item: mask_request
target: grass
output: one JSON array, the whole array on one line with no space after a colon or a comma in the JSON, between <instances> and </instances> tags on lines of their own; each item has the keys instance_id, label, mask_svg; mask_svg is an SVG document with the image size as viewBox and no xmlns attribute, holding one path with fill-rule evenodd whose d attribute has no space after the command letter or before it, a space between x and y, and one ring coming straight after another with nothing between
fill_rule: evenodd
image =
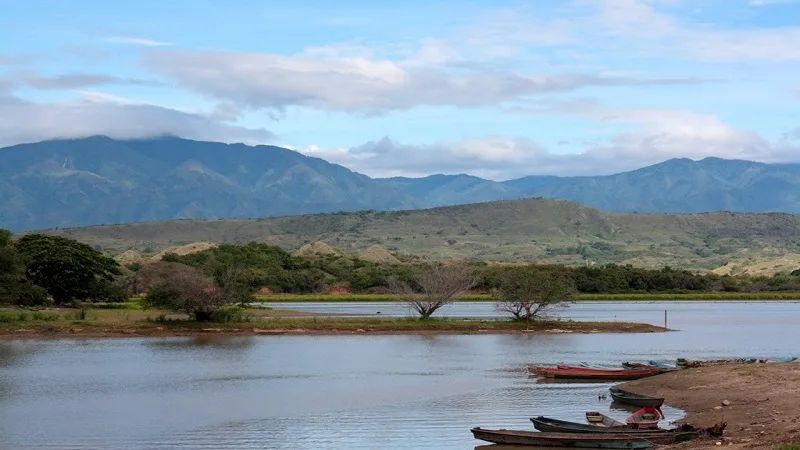
<instances>
[{"instance_id":1,"label":"grass","mask_svg":"<svg viewBox=\"0 0 800 450\"><path fill-rule=\"evenodd\" d=\"M666 301L670 300L683 301L723 301L746 300L800 300L800 293L774 292L763 292L759 293L682 293L672 294L663 293L600 294L580 294L574 297L573 301ZM337 295L315 294L276 294L255 296L258 302L388 302L399 301L399 296L388 294L357 294ZM471 294L460 297L459 300L468 302L477 301L493 301L494 297L488 294Z\"/></svg>"},{"instance_id":2,"label":"grass","mask_svg":"<svg viewBox=\"0 0 800 450\"><path fill-rule=\"evenodd\" d=\"M30 322L55 322L61 320L75 321L86 320L96 320L98 316L95 312L84 310L67 311L63 313L43 311L35 311L33 312L20 310L18 311L0 311L0 324L14 324Z\"/></svg>"},{"instance_id":3,"label":"grass","mask_svg":"<svg viewBox=\"0 0 800 450\"><path fill-rule=\"evenodd\" d=\"M116 310L141 310L142 308L140 301L137 299L131 301L125 302L103 303L104 302L92 303L91 306L93 309Z\"/></svg>"},{"instance_id":4,"label":"grass","mask_svg":"<svg viewBox=\"0 0 800 450\"><path fill-rule=\"evenodd\" d=\"M800 443L798 444L787 444L777 447L774 448L774 450L800 450Z\"/></svg>"},{"instance_id":5,"label":"grass","mask_svg":"<svg viewBox=\"0 0 800 450\"><path fill-rule=\"evenodd\" d=\"M422 320L416 318L346 317L315 316L311 314L287 311L273 311L260 308L249 308L231 307L220 311L216 317L216 322L195 322L185 315L156 310L52 310L46 311L0 310L0 336L56 336L60 334L71 336L81 335L95 337L138 335L165 336L213 332L243 334L277 334L288 333L311 334L374 333L504 333L558 331L563 332L657 332L665 330L652 325L618 322L583 322L552 320L534 321L529 325L524 322L507 320L476 320L445 318L433 318Z\"/></svg>"}]
</instances>

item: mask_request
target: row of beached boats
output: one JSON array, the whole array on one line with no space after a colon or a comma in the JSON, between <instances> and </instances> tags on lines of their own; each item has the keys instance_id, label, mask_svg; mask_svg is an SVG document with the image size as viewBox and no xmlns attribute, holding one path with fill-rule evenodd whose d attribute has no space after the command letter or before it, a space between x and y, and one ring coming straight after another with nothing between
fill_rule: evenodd
<instances>
[{"instance_id":1,"label":"row of beached boats","mask_svg":"<svg viewBox=\"0 0 800 450\"><path fill-rule=\"evenodd\" d=\"M702 434L717 436L722 434L725 424L709 429L697 429L687 424L673 429L660 428L658 423L664 419L661 409L665 399L643 395L612 386L608 390L614 402L640 408L623 422L618 421L597 411L586 411L585 416L586 424L542 416L530 418L536 431L519 430L472 428L471 432L476 439L503 445L519 445L545 447L569 447L619 449L644 449L659 445L667 445L690 440ZM579 380L622 381L633 380L704 364L679 358L674 365L655 361L623 363L621 368L598 367L584 363L578 366L560 364L553 366L528 365L528 371L537 376ZM791 358L773 362L793 362L797 358ZM768 362L765 360L756 360L753 362ZM724 363L714 360L714 364Z\"/></svg>"},{"instance_id":2,"label":"row of beached boats","mask_svg":"<svg viewBox=\"0 0 800 450\"><path fill-rule=\"evenodd\" d=\"M611 387L610 392L615 401L636 406L645 405L631 415L623 422L618 421L597 411L589 411L585 413L586 423L581 423L540 416L530 419L536 431L474 428L470 430L475 438L496 444L550 447L570 447L620 449L643 449L658 445L665 445L690 440L697 436L701 431L685 425L676 429L663 429L658 427L659 422L664 418L660 408L665 399L646 396L623 390L617 387Z\"/></svg>"},{"instance_id":3,"label":"row of beached boats","mask_svg":"<svg viewBox=\"0 0 800 450\"><path fill-rule=\"evenodd\" d=\"M678 358L674 365L652 360L643 362L636 361L632 362L623 362L620 368L614 368L594 366L583 362L578 366L559 364L552 366L529 365L528 370L533 374L549 378L571 379L579 380L618 381L629 381L678 370L689 368L727 364L746 364L783 363L796 362L798 357L788 358L744 358L703 361Z\"/></svg>"}]
</instances>

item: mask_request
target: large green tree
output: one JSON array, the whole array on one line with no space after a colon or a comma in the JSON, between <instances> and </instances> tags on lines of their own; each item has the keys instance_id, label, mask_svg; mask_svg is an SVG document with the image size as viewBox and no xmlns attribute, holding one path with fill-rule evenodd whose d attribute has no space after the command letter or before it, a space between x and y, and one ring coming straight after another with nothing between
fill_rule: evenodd
<instances>
[{"instance_id":1,"label":"large green tree","mask_svg":"<svg viewBox=\"0 0 800 450\"><path fill-rule=\"evenodd\" d=\"M575 281L569 274L562 270L556 270L549 267L544 269L533 266L518 267L508 268L502 275L498 294L499 299L496 305L497 310L512 315L515 320L524 320L528 322L534 319L547 309L565 302L575 294Z\"/></svg>"},{"instance_id":2,"label":"large green tree","mask_svg":"<svg viewBox=\"0 0 800 450\"><path fill-rule=\"evenodd\" d=\"M18 240L16 246L20 255L26 260L25 273L27 280L46 289L57 305L74 301L91 300L104 300L117 276L121 275L120 267L116 261L93 249L88 245L68 238L41 234L29 234Z\"/></svg>"},{"instance_id":3,"label":"large green tree","mask_svg":"<svg viewBox=\"0 0 800 450\"><path fill-rule=\"evenodd\" d=\"M19 292L20 285L24 279L24 272L25 268L18 254L11 238L13 234L6 230L0 229L0 303L10 303L15 302Z\"/></svg>"}]
</instances>

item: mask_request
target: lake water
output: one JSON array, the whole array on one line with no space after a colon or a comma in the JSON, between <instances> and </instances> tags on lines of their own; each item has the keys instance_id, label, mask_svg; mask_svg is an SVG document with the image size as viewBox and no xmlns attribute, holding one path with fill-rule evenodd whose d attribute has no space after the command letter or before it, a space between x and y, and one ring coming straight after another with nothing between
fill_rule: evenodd
<instances>
[{"instance_id":1,"label":"lake water","mask_svg":"<svg viewBox=\"0 0 800 450\"><path fill-rule=\"evenodd\" d=\"M526 374L527 363L587 362L616 365L625 360L650 359L795 356L800 338L800 304L788 302L730 303L668 303L670 325L679 332L633 335L593 334L434 336L261 336L241 338L139 338L92 340L0 341L0 449L166 449L283 449L287 448L400 449L416 448L469 449L486 444L471 437L470 426L533 430L529 417L545 415L582 422L585 410L602 410L621 420L629 412L609 409L610 400L597 399L610 383L544 383ZM664 303L575 304L562 314L577 319L643 320L657 324L663 322ZM668 420L680 418L680 411L664 408Z\"/></svg>"}]
</instances>

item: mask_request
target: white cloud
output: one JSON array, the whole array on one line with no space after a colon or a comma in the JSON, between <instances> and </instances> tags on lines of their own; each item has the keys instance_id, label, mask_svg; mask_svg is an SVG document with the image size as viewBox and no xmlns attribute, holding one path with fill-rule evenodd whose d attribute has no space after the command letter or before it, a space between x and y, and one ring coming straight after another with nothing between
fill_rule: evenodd
<instances>
[{"instance_id":1,"label":"white cloud","mask_svg":"<svg viewBox=\"0 0 800 450\"><path fill-rule=\"evenodd\" d=\"M145 53L145 62L152 69L176 80L180 85L220 101L231 103L247 109L280 109L292 105L357 113L376 114L423 105L469 107L489 106L542 94L571 91L590 86L693 83L707 81L696 79L665 79L647 80L576 73L520 73L508 70L464 67L458 69L434 64L421 64L421 61L438 61L450 59L444 52L426 47L414 59L399 61L373 58L363 53L345 57L342 48L313 48L298 56L224 51L152 51Z\"/></svg>"},{"instance_id":2,"label":"white cloud","mask_svg":"<svg viewBox=\"0 0 800 450\"><path fill-rule=\"evenodd\" d=\"M132 45L152 47L169 46L173 45L171 42L163 41L147 38L128 36L115 36L103 39L106 41L115 43Z\"/></svg>"},{"instance_id":3,"label":"white cloud","mask_svg":"<svg viewBox=\"0 0 800 450\"><path fill-rule=\"evenodd\" d=\"M90 93L86 99L55 103L38 103L11 96L0 96L0 146L58 138L74 138L101 134L116 138L137 138L168 134L173 134L189 138L227 142L242 142L250 144L262 144L272 139L273 135L265 129L251 129L219 122L205 116L149 104L129 102L117 102L115 97L100 93Z\"/></svg>"},{"instance_id":4,"label":"white cloud","mask_svg":"<svg viewBox=\"0 0 800 450\"><path fill-rule=\"evenodd\" d=\"M153 80L147 80L90 73L68 73L52 76L42 76L33 71L20 71L6 76L6 81L12 84L22 84L36 89L47 90L77 89L91 86L112 84L125 85L159 85L163 83Z\"/></svg>"},{"instance_id":5,"label":"white cloud","mask_svg":"<svg viewBox=\"0 0 800 450\"><path fill-rule=\"evenodd\" d=\"M687 57L701 60L726 62L761 61L783 62L800 60L800 46L795 44L800 41L800 27L775 27L771 28L747 27L724 29L705 23L694 23L658 10L658 2L643 0L575 0L576 4L593 11L593 15L588 16L589 22L578 26L582 29L601 30L595 40L602 37L618 40L618 52L635 49L651 57L666 53L683 58ZM591 32L586 31L583 39L591 43ZM597 42L601 47L603 42Z\"/></svg>"}]
</instances>

